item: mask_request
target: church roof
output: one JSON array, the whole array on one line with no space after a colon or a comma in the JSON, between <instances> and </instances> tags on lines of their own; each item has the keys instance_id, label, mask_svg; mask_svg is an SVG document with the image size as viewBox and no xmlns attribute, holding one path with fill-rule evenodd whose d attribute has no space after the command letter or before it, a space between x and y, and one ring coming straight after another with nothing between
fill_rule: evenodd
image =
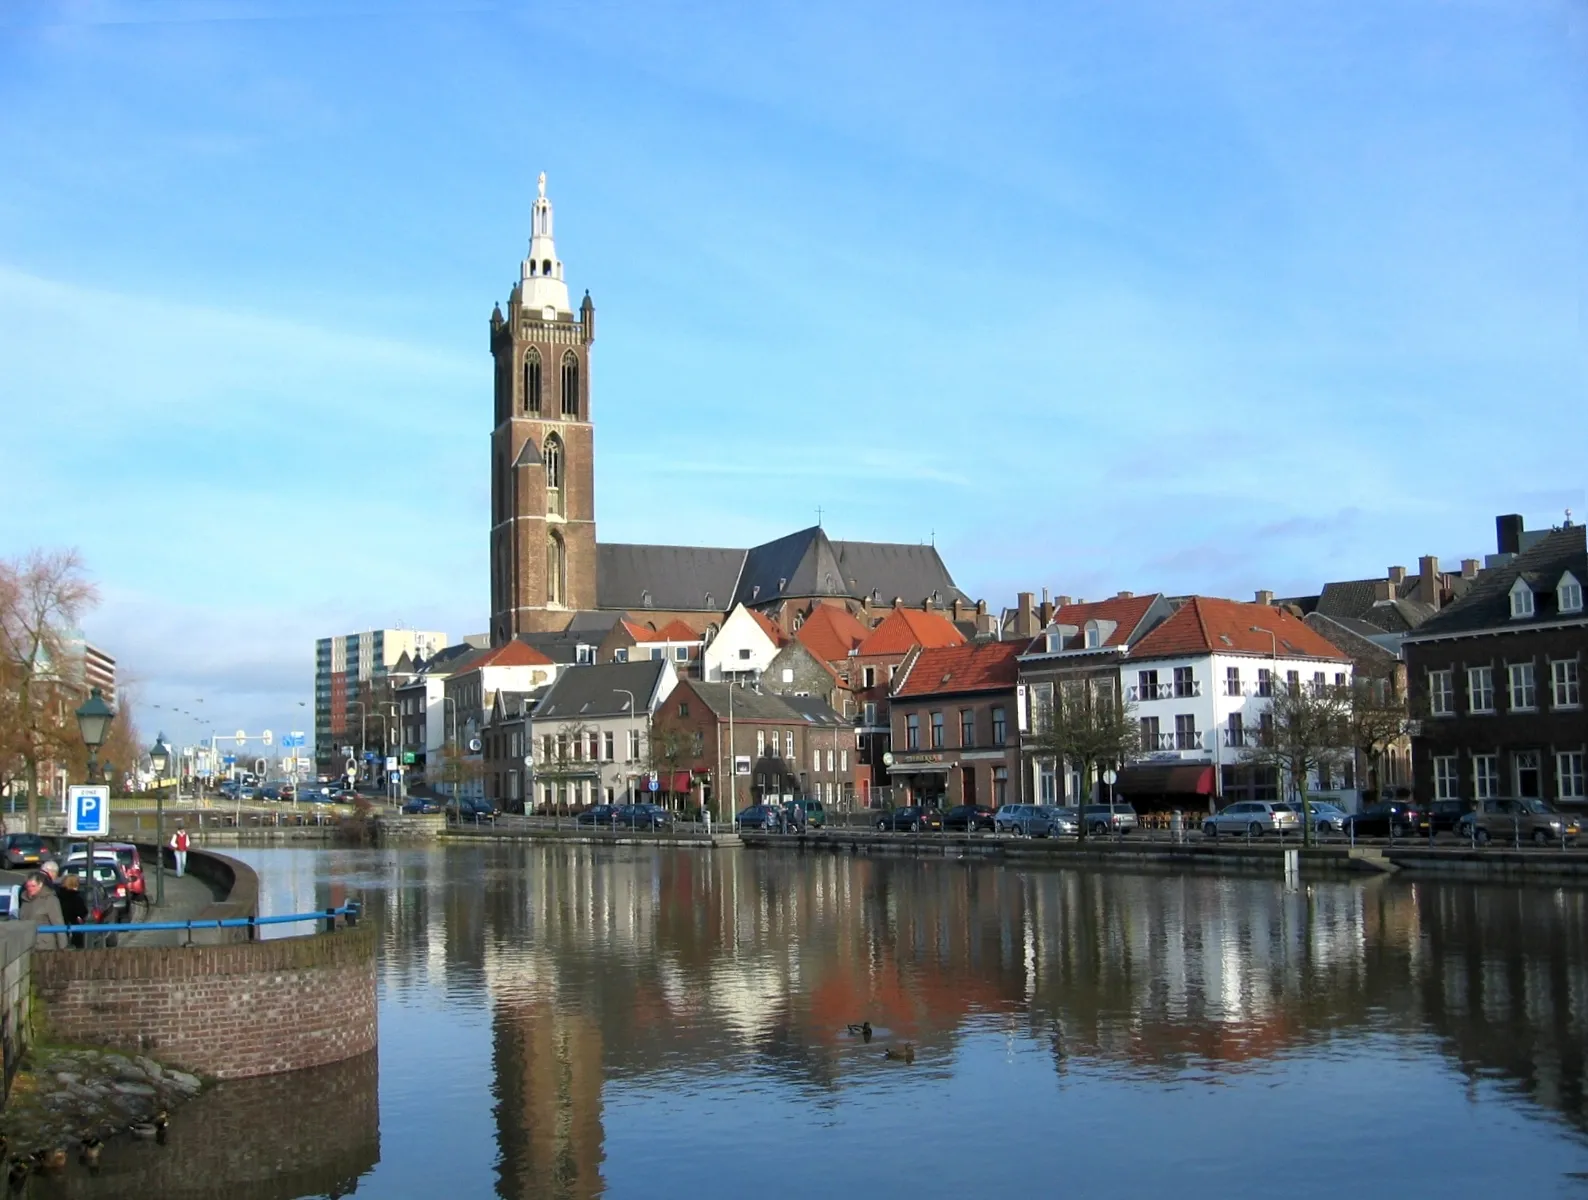
<instances>
[{"instance_id":1,"label":"church roof","mask_svg":"<svg viewBox=\"0 0 1588 1200\"><path fill-rule=\"evenodd\" d=\"M604 609L640 610L727 611L746 555L743 550L702 547L601 543L597 547L597 604Z\"/></svg>"}]
</instances>

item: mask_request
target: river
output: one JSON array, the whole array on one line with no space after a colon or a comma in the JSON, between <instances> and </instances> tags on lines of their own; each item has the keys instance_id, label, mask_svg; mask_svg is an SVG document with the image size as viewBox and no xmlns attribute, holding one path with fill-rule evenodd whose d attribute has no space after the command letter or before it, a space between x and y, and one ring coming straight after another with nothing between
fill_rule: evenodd
<instances>
[{"instance_id":1,"label":"river","mask_svg":"<svg viewBox=\"0 0 1588 1200\"><path fill-rule=\"evenodd\" d=\"M1380 880L1311 882L1001 866L990 862L550 845L491 845L389 850L240 850L260 872L266 912L305 910L357 894L381 932L379 1059L253 1084L225 1085L174 1117L171 1152L231 1132L240 1113L271 1114L243 1133L232 1178L215 1166L171 1191L195 1196L552 1197L1081 1195L1135 1197L1587 1196L1588 890ZM876 1031L869 1045L845 1026L868 1019ZM885 1058L910 1043L913 1062Z\"/></svg>"}]
</instances>

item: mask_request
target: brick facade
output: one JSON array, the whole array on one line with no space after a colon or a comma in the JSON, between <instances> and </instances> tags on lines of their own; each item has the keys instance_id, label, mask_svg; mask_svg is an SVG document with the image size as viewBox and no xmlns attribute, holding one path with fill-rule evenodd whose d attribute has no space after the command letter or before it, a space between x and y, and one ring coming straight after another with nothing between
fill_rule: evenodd
<instances>
[{"instance_id":1,"label":"brick facade","mask_svg":"<svg viewBox=\"0 0 1588 1200\"><path fill-rule=\"evenodd\" d=\"M106 1046L141 1054L221 1080L271 1074L337 1062L374 1050L377 1040L374 926L365 925L353 930L227 945L36 951L31 971L44 1025L53 1041Z\"/></svg>"}]
</instances>

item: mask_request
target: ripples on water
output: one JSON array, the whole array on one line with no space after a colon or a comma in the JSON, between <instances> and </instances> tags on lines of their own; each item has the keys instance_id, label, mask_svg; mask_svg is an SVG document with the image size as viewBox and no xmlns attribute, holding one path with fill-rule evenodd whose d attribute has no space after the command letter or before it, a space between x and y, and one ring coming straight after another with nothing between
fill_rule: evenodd
<instances>
[{"instance_id":1,"label":"ripples on water","mask_svg":"<svg viewBox=\"0 0 1588 1200\"><path fill-rule=\"evenodd\" d=\"M249 1134L254 1159L293 1161L299 1174L237 1185L215 1167L159 1194L279 1197L345 1192L352 1176L359 1196L539 1197L1075 1194L1093 1196L1588 1196L1584 1072L1588 892L1375 880L1285 888L1276 880L1017 869L984 863L503 845L407 851L252 851L271 912L320 907L356 893L382 931L380 1062L336 1068L270 1094L338 1095L337 1107L369 1118L294 1150L266 1127ZM172 1147L207 1140L229 1108L211 1100L178 1115ZM846 1023L869 1018L879 1031L870 1046L844 1032ZM914 1064L885 1061L885 1046L914 1043Z\"/></svg>"}]
</instances>

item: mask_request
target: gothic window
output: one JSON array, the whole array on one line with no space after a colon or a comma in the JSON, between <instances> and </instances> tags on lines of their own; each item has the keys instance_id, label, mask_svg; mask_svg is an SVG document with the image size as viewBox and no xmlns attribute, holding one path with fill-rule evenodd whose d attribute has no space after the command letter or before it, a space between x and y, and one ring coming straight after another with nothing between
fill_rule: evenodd
<instances>
[{"instance_id":1,"label":"gothic window","mask_svg":"<svg viewBox=\"0 0 1588 1200\"><path fill-rule=\"evenodd\" d=\"M547 600L550 605L561 605L566 603L566 550L565 545L559 533L554 530L550 532L547 548Z\"/></svg>"},{"instance_id":2,"label":"gothic window","mask_svg":"<svg viewBox=\"0 0 1588 1200\"><path fill-rule=\"evenodd\" d=\"M543 448L547 494L547 514L560 515L564 514L564 460L562 444L556 435L548 437Z\"/></svg>"},{"instance_id":3,"label":"gothic window","mask_svg":"<svg viewBox=\"0 0 1588 1200\"><path fill-rule=\"evenodd\" d=\"M524 409L526 413L539 414L541 410L541 359L538 350L531 347L526 354L523 371L524 377Z\"/></svg>"},{"instance_id":4,"label":"gothic window","mask_svg":"<svg viewBox=\"0 0 1588 1200\"><path fill-rule=\"evenodd\" d=\"M577 418L580 412L579 391L579 365L577 357L571 349L563 355L561 367L561 411L563 416Z\"/></svg>"},{"instance_id":5,"label":"gothic window","mask_svg":"<svg viewBox=\"0 0 1588 1200\"><path fill-rule=\"evenodd\" d=\"M498 524L506 519L505 489L506 477L505 457L498 453L496 457L496 468L493 476L494 508L495 519Z\"/></svg>"}]
</instances>

